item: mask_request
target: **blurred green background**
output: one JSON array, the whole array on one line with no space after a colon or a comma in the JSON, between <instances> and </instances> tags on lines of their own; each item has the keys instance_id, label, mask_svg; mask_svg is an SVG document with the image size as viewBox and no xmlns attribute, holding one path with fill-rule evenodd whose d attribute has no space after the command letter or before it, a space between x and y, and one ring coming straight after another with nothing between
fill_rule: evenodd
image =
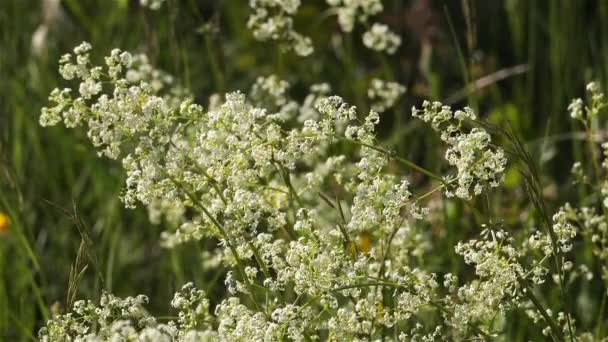
<instances>
[{"instance_id":1,"label":"blurred green background","mask_svg":"<svg viewBox=\"0 0 608 342\"><path fill-rule=\"evenodd\" d=\"M481 117L501 126L510 125L527 144L543 168L546 196L555 206L578 193L568 183L570 164L582 150L576 134L566 133L577 129L565 110L571 98L582 95L585 83L593 79L605 85L608 74L608 1L574 0L552 1L505 0L385 1L385 11L377 18L402 36L403 45L394 56L380 55L362 47L360 27L351 34L342 34L334 17L327 15L324 0L304 0L296 24L297 30L313 38L315 52L305 59L280 51L278 44L256 42L246 27L248 12L247 1L168 0L159 11L151 11L130 0L1 0L0 5L0 210L10 218L10 227L0 235L0 340L13 341L35 337L36 331L53 312L63 312L70 296L95 299L103 288L122 296L144 293L152 298L151 311L164 312L175 288L187 280L203 284L208 293L222 294L222 278L205 270L200 246L190 245L170 251L159 248L158 237L162 227L149 225L145 209L125 210L118 198L123 180L119 164L97 157L82 130L69 131L61 127L43 128L38 125L39 112L52 88L62 85L57 70L59 56L84 40L93 43L93 59L98 61L113 48L146 53L155 66L175 76L204 106L211 94L240 89L246 92L258 76L274 73L292 83L292 96L301 100L312 83L329 82L335 92L364 111L368 109L366 90L371 77L400 81L409 89L397 108L383 115L381 135L387 146L431 169L439 169L438 139L410 118L410 107L424 99L440 100L455 105L468 104L477 109ZM509 173L506 186L512 193L497 194L494 210L504 221L518 223L524 203L519 202L517 173ZM443 227L460 229L452 242L471 232L475 220L462 219L462 207L457 204L447 209ZM88 265L81 279L75 275ZM84 253L76 260L82 242Z\"/></svg>"}]
</instances>

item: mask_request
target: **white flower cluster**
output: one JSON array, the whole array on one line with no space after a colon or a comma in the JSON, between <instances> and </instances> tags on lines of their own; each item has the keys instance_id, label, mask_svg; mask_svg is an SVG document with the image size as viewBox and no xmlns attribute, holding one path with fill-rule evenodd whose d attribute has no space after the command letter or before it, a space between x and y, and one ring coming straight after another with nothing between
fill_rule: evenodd
<instances>
[{"instance_id":1,"label":"white flower cluster","mask_svg":"<svg viewBox=\"0 0 608 342\"><path fill-rule=\"evenodd\" d=\"M319 114L316 109L318 102L322 99L328 97L331 91L330 85L326 83L322 83L320 84L315 84L310 87L309 93L304 100L299 109L298 122L302 123L308 120L318 120Z\"/></svg>"},{"instance_id":2,"label":"white flower cluster","mask_svg":"<svg viewBox=\"0 0 608 342\"><path fill-rule=\"evenodd\" d=\"M150 122L157 116L165 115L169 109L168 102L155 95L172 79L150 67L145 57L134 57L129 53L116 49L105 59L106 68L91 65L89 54L91 47L86 41L74 49L74 56L67 54L61 57L59 71L65 80L79 80L78 97L74 96L71 88L54 89L48 99L56 105L50 108L43 108L40 118L41 125L46 126L54 125L62 120L67 127L77 127L85 121L89 128L88 135L95 146L102 149L101 153L111 158L117 158L124 138L129 135L134 135L147 129ZM100 95L103 82L111 82L114 86L113 93Z\"/></svg>"},{"instance_id":3,"label":"white flower cluster","mask_svg":"<svg viewBox=\"0 0 608 342\"><path fill-rule=\"evenodd\" d=\"M158 10L166 0L140 0L140 5L144 7L148 8L152 10Z\"/></svg>"},{"instance_id":4,"label":"white flower cluster","mask_svg":"<svg viewBox=\"0 0 608 342\"><path fill-rule=\"evenodd\" d=\"M209 304L203 292L194 288L193 284L189 283L176 293L171 306L178 310L179 321L170 321L166 323L160 323L144 309L144 305L148 303L148 298L142 295L122 299L106 293L102 294L99 306L90 301L78 301L73 305L72 312L53 318L39 333L40 340L44 342L65 341L152 341L169 342L174 341L187 342L206 341L215 339L216 334L209 329Z\"/></svg>"},{"instance_id":5,"label":"white flower cluster","mask_svg":"<svg viewBox=\"0 0 608 342\"><path fill-rule=\"evenodd\" d=\"M584 106L583 101L581 98L576 98L578 99L575 99L570 103L568 107L568 111L570 112L570 116L574 119L578 119L579 120L583 119L584 113L583 115L584 110Z\"/></svg>"},{"instance_id":6,"label":"white flower cluster","mask_svg":"<svg viewBox=\"0 0 608 342\"><path fill-rule=\"evenodd\" d=\"M292 118L299 109L299 105L294 101L289 98L288 91L290 86L288 82L275 75L271 75L267 77L258 77L249 94L249 99L254 106L265 108L270 111L275 111L282 114L285 120Z\"/></svg>"},{"instance_id":7,"label":"white flower cluster","mask_svg":"<svg viewBox=\"0 0 608 342\"><path fill-rule=\"evenodd\" d=\"M474 266L478 279L462 286L455 291L456 298L450 306L451 314L446 317L450 324L461 337L466 336L466 331L470 328L466 322L489 320L498 315L504 315L506 311L512 304L516 303L521 295L521 288L518 278L524 275L524 267L517 261L523 253L513 246L513 240L505 231L485 229L481 234L482 240L472 240L465 243L458 243L456 247L456 253L462 255L466 263Z\"/></svg>"},{"instance_id":8,"label":"white flower cluster","mask_svg":"<svg viewBox=\"0 0 608 342\"><path fill-rule=\"evenodd\" d=\"M337 14L339 25L344 32L352 32L357 22L367 24L369 18L383 11L384 8L381 0L327 0L327 3L333 8ZM391 31L387 25L378 23L373 23L369 29L363 34L362 39L365 46L373 50L390 54L394 54L401 44L401 38L395 33Z\"/></svg>"},{"instance_id":9,"label":"white flower cluster","mask_svg":"<svg viewBox=\"0 0 608 342\"><path fill-rule=\"evenodd\" d=\"M449 164L457 168L457 176L449 177L445 180L447 184L456 183L456 188L453 192L449 185L446 189L446 196L456 196L465 199L469 199L474 195L480 195L485 187L498 187L503 179L507 160L502 149L491 145L491 137L484 129L476 127L466 132L464 126L466 121L476 120L476 115L470 108L466 107L462 110L453 111L449 106L445 106L438 102L424 101L422 109L412 108L412 115L430 124L437 131L441 133L441 139L449 145L445 157Z\"/></svg>"},{"instance_id":10,"label":"white flower cluster","mask_svg":"<svg viewBox=\"0 0 608 342\"><path fill-rule=\"evenodd\" d=\"M309 56L314 50L313 45L310 38L301 34L294 29L294 18L301 4L301 0L249 0L249 5L252 11L249 17L247 25L253 32L254 37L260 41L276 41L282 43L285 50L293 50L298 56ZM344 32L352 32L357 22L366 24L370 17L382 12L383 8L381 0L326 0L337 15L339 24ZM363 35L363 42L366 47L378 51L394 54L401 44L401 38L389 29L387 25L375 23Z\"/></svg>"},{"instance_id":11,"label":"white flower cluster","mask_svg":"<svg viewBox=\"0 0 608 342\"><path fill-rule=\"evenodd\" d=\"M327 0L328 4L336 9L338 17L338 21L343 31L348 32L352 31L356 22L366 22L368 18L383 11L382 0Z\"/></svg>"},{"instance_id":12,"label":"white flower cluster","mask_svg":"<svg viewBox=\"0 0 608 342\"><path fill-rule=\"evenodd\" d=\"M265 41L272 40L284 43L288 49L292 49L298 56L308 56L313 52L313 48L311 39L295 31L293 27L293 17L297 12L300 5L300 0L250 0L249 3L253 12L250 16L247 24L249 28L253 30L253 34L255 38L261 41Z\"/></svg>"},{"instance_id":13,"label":"white flower cluster","mask_svg":"<svg viewBox=\"0 0 608 342\"><path fill-rule=\"evenodd\" d=\"M380 79L374 78L371 82L370 86L367 91L368 97L372 102L371 109L377 112L381 113L394 106L406 90L406 87L396 82L385 81Z\"/></svg>"},{"instance_id":14,"label":"white flower cluster","mask_svg":"<svg viewBox=\"0 0 608 342\"><path fill-rule=\"evenodd\" d=\"M568 108L571 117L576 120L585 121L597 115L599 111L608 105L605 95L601 90L597 82L591 82L587 84L586 89L590 96L590 102L589 106L585 106L583 99L579 98L574 99L569 105Z\"/></svg>"},{"instance_id":15,"label":"white flower cluster","mask_svg":"<svg viewBox=\"0 0 608 342\"><path fill-rule=\"evenodd\" d=\"M537 231L529 238L528 245L532 250L538 250L546 257L552 256L557 253L562 254L570 252L573 247L572 242L577 234L577 229L569 222L567 211L573 211L568 204L564 208L560 209L553 217L553 223L552 230L556 241L552 241L552 238L549 233Z\"/></svg>"},{"instance_id":16,"label":"white flower cluster","mask_svg":"<svg viewBox=\"0 0 608 342\"><path fill-rule=\"evenodd\" d=\"M382 24L374 23L370 29L364 33L362 38L365 46L373 50L381 52L385 52L389 54L394 54L397 50L401 44L401 38L390 30L387 25Z\"/></svg>"}]
</instances>

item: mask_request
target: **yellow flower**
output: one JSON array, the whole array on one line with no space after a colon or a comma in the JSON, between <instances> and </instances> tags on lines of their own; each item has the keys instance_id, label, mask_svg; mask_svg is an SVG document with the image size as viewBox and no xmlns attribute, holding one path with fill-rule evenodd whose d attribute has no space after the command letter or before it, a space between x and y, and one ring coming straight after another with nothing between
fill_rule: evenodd
<instances>
[{"instance_id":1,"label":"yellow flower","mask_svg":"<svg viewBox=\"0 0 608 342\"><path fill-rule=\"evenodd\" d=\"M359 235L358 240L358 247L359 251L365 254L367 254L371 251L372 245L372 239L370 233L366 232L363 232Z\"/></svg>"},{"instance_id":2,"label":"yellow flower","mask_svg":"<svg viewBox=\"0 0 608 342\"><path fill-rule=\"evenodd\" d=\"M8 231L10 225L10 221L7 215L1 212L0 213L0 233L4 233Z\"/></svg>"}]
</instances>

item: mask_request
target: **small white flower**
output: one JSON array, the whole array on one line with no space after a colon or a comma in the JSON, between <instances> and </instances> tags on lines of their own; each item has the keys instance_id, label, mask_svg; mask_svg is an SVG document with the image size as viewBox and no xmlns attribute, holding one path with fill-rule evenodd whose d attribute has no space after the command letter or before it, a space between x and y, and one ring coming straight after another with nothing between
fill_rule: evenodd
<instances>
[{"instance_id":1,"label":"small white flower","mask_svg":"<svg viewBox=\"0 0 608 342\"><path fill-rule=\"evenodd\" d=\"M569 104L568 109L570 113L571 118L579 120L583 120L583 107L584 107L582 99L578 98L574 100Z\"/></svg>"},{"instance_id":2,"label":"small white flower","mask_svg":"<svg viewBox=\"0 0 608 342\"><path fill-rule=\"evenodd\" d=\"M381 52L386 52L389 54L394 54L397 50L401 44L401 38L396 34L389 30L388 26L382 24L374 23L370 29L363 34L363 42L365 46L373 50Z\"/></svg>"},{"instance_id":3,"label":"small white flower","mask_svg":"<svg viewBox=\"0 0 608 342\"><path fill-rule=\"evenodd\" d=\"M139 0L142 7L146 7L152 10L156 10L160 9L160 8L165 1L166 0Z\"/></svg>"}]
</instances>

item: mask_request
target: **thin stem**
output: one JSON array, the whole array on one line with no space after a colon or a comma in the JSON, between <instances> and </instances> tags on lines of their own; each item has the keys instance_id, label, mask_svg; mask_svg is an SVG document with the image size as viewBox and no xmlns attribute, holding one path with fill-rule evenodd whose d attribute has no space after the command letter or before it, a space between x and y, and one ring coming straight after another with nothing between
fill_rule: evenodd
<instances>
[{"instance_id":1,"label":"thin stem","mask_svg":"<svg viewBox=\"0 0 608 342\"><path fill-rule=\"evenodd\" d=\"M291 182L290 175L289 173L283 165L277 165L277 168L286 185L287 186L292 197L297 203L300 207L304 207L298 194Z\"/></svg>"},{"instance_id":2,"label":"thin stem","mask_svg":"<svg viewBox=\"0 0 608 342\"><path fill-rule=\"evenodd\" d=\"M608 294L604 293L602 297L603 297L600 305L598 316L596 324L596 329L595 336L596 340L600 340L601 339L602 331L604 316L604 312L608 296Z\"/></svg>"},{"instance_id":3,"label":"thin stem","mask_svg":"<svg viewBox=\"0 0 608 342\"><path fill-rule=\"evenodd\" d=\"M588 121L587 120L583 121L583 122L585 129L587 140L589 150L590 150L593 168L594 168L595 178L598 180L601 174L600 168L597 159L597 154L595 146L595 144L593 136L593 132Z\"/></svg>"},{"instance_id":4,"label":"thin stem","mask_svg":"<svg viewBox=\"0 0 608 342\"><path fill-rule=\"evenodd\" d=\"M535 269L542 265L547 258L549 258L550 254L548 255L546 255L537 263L524 275L523 274L522 279L527 279L530 274L532 274Z\"/></svg>"},{"instance_id":5,"label":"thin stem","mask_svg":"<svg viewBox=\"0 0 608 342\"><path fill-rule=\"evenodd\" d=\"M358 251L356 246L350 239L346 230L342 224L337 223L337 225L344 238L346 252L354 259ZM346 221L342 211L337 209L336 207L326 195L319 191L319 195L324 201L326 203L333 209L338 210L340 214L344 224L346 224ZM351 253L354 251L348 250L352 246L355 253ZM337 206L340 205L338 201Z\"/></svg>"},{"instance_id":6,"label":"thin stem","mask_svg":"<svg viewBox=\"0 0 608 342\"><path fill-rule=\"evenodd\" d=\"M268 268L266 264L262 258L260 253L258 249L255 245L250 239L248 242L248 246L251 248L258 263L261 267L264 274L266 278L271 278L271 276Z\"/></svg>"},{"instance_id":7,"label":"thin stem","mask_svg":"<svg viewBox=\"0 0 608 342\"><path fill-rule=\"evenodd\" d=\"M173 176L168 175L168 177L174 184L182 189L190 199L207 217L216 227L219 231L221 236L223 237L236 260L237 264L237 269L249 289L250 293L249 294L254 304L259 311L263 312L261 308L255 299L253 293L252 284L246 274L244 270L243 262L239 255L230 238L227 232L221 224L217 220L208 210L205 206L203 206L197 198L187 189L179 182L172 177Z\"/></svg>"},{"instance_id":8,"label":"thin stem","mask_svg":"<svg viewBox=\"0 0 608 342\"><path fill-rule=\"evenodd\" d=\"M513 132L511 129L503 129L492 126L493 129L502 133L513 144L515 156L527 167L527 172L523 171L527 193L533 205L539 214L542 224L550 237L552 250L553 259L555 264L555 269L559 277L559 281L560 295L564 304L564 307L568 308L568 300L565 292L564 273L561 257L562 253L558 245L558 239L557 234L548 215L545 203L542 194L542 188L538 169L535 162L524 145ZM571 341L574 337L569 314L565 315ZM561 340L565 339L560 333Z\"/></svg>"},{"instance_id":9,"label":"thin stem","mask_svg":"<svg viewBox=\"0 0 608 342\"><path fill-rule=\"evenodd\" d=\"M213 50L213 44L211 38L211 32L204 32L204 40L205 46L209 60L210 65L214 80L217 88L220 92L224 90L224 78L216 56Z\"/></svg>"},{"instance_id":10,"label":"thin stem","mask_svg":"<svg viewBox=\"0 0 608 342\"><path fill-rule=\"evenodd\" d=\"M429 177L438 181L442 183L446 183L444 179L440 176L422 167L411 161L404 158L398 156L391 152L379 147L354 140L346 138L337 138L337 140L351 143L365 147L369 148L382 153L395 160L396 160L413 169L428 176Z\"/></svg>"},{"instance_id":11,"label":"thin stem","mask_svg":"<svg viewBox=\"0 0 608 342\"><path fill-rule=\"evenodd\" d=\"M195 163L197 170L203 174L208 180L212 185L222 202L226 205L228 204L227 201L220 190L219 186L219 182L202 169L199 165ZM248 245L252 250L256 259L262 270L264 274L267 278L270 278L269 270L267 266L261 256L258 249L252 241L248 239Z\"/></svg>"},{"instance_id":12,"label":"thin stem","mask_svg":"<svg viewBox=\"0 0 608 342\"><path fill-rule=\"evenodd\" d=\"M554 334L559 341L565 341L565 340L561 331L553 319L548 315L547 311L533 293L526 280L518 277L519 284L525 289L523 291L537 309L538 312L542 315L544 319L549 325Z\"/></svg>"}]
</instances>

